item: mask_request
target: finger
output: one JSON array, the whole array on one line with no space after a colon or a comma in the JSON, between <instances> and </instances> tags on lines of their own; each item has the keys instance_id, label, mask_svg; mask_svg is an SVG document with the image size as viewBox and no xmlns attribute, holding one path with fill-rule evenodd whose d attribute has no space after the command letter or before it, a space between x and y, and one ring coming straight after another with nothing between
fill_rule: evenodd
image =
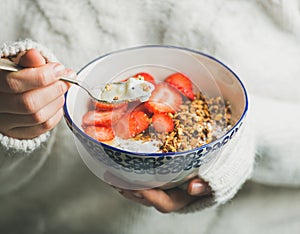
<instances>
[{"instance_id":1,"label":"finger","mask_svg":"<svg viewBox=\"0 0 300 234\"><path fill-rule=\"evenodd\" d=\"M167 213L179 210L180 209L197 199L196 197L189 196L185 191L181 189L176 188L174 189L167 190L165 191L157 189L153 189L140 191L138 193L146 200L150 203L159 211L163 213Z\"/></svg>"},{"instance_id":2,"label":"finger","mask_svg":"<svg viewBox=\"0 0 300 234\"><path fill-rule=\"evenodd\" d=\"M52 129L57 125L62 118L63 116L63 111L61 108L53 117L49 119L45 122L41 124L29 127L24 127L14 128L7 132L6 135L14 138L21 139L31 139L40 135L51 130Z\"/></svg>"},{"instance_id":3,"label":"finger","mask_svg":"<svg viewBox=\"0 0 300 234\"><path fill-rule=\"evenodd\" d=\"M58 80L61 75L65 72L65 67L58 63L49 63L37 68L29 68L23 69L17 72L6 72L6 76L5 76L0 79L0 92L7 93L22 93L32 89L34 89L49 85ZM2 75L3 76L3 72Z\"/></svg>"},{"instance_id":4,"label":"finger","mask_svg":"<svg viewBox=\"0 0 300 234\"><path fill-rule=\"evenodd\" d=\"M5 114L1 114L0 117L0 131L4 133L13 128L34 126L45 122L52 117L63 107L65 99L64 96L60 96L60 97L54 100L54 101L47 105L43 108L35 113L26 115L20 114L9 114L11 113Z\"/></svg>"},{"instance_id":5,"label":"finger","mask_svg":"<svg viewBox=\"0 0 300 234\"><path fill-rule=\"evenodd\" d=\"M191 180L190 181L188 185L187 190L188 194L192 195L193 196L200 196L207 195L211 193L211 189L207 182L206 182L199 178L195 178Z\"/></svg>"},{"instance_id":6,"label":"finger","mask_svg":"<svg viewBox=\"0 0 300 234\"><path fill-rule=\"evenodd\" d=\"M73 70L69 68L66 68L61 75L62 76L67 77L71 79L74 79L75 80L77 76L76 72ZM71 87L72 83L64 81L65 83L68 87L69 88Z\"/></svg>"},{"instance_id":7,"label":"finger","mask_svg":"<svg viewBox=\"0 0 300 234\"><path fill-rule=\"evenodd\" d=\"M65 82L61 81L57 81L51 85L37 89L28 91L24 93L16 95L10 94L0 93L0 113L24 114L34 114L59 97L64 95L67 90L68 90L69 86Z\"/></svg>"},{"instance_id":8,"label":"finger","mask_svg":"<svg viewBox=\"0 0 300 234\"><path fill-rule=\"evenodd\" d=\"M131 200L138 203L148 207L152 206L152 203L149 201L145 199L144 198L140 193L137 193L133 191L129 190L124 190L118 189L119 193L124 197L127 199Z\"/></svg>"},{"instance_id":9,"label":"finger","mask_svg":"<svg viewBox=\"0 0 300 234\"><path fill-rule=\"evenodd\" d=\"M47 63L45 59L38 50L37 50L33 48L27 51L23 54L22 54L18 60L20 60L17 62L20 66L25 67L39 67Z\"/></svg>"}]
</instances>

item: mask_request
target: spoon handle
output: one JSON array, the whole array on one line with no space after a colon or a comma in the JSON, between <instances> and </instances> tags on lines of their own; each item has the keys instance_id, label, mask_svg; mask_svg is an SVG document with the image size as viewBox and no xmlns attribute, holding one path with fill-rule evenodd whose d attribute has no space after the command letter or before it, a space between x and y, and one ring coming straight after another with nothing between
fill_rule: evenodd
<instances>
[{"instance_id":1,"label":"spoon handle","mask_svg":"<svg viewBox=\"0 0 300 234\"><path fill-rule=\"evenodd\" d=\"M2 59L1 57L0 62L0 69L8 71L12 71L13 72L18 71L22 69L23 68L19 66L15 63L9 60L5 59Z\"/></svg>"},{"instance_id":2,"label":"spoon handle","mask_svg":"<svg viewBox=\"0 0 300 234\"><path fill-rule=\"evenodd\" d=\"M100 100L99 100L91 90L89 86L85 83L82 81L73 79L65 76L61 76L60 79L60 80L71 83L80 87L84 89L93 99L97 101L102 101Z\"/></svg>"},{"instance_id":3,"label":"spoon handle","mask_svg":"<svg viewBox=\"0 0 300 234\"><path fill-rule=\"evenodd\" d=\"M80 82L77 80L64 76L60 76L60 78L59 76L60 80L68 82L76 85L81 86L81 82Z\"/></svg>"}]
</instances>

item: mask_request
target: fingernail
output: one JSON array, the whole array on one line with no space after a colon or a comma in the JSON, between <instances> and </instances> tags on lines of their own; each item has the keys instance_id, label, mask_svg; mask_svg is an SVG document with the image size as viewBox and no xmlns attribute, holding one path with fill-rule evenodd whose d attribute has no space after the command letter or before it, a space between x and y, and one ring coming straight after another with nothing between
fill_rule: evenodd
<instances>
[{"instance_id":1,"label":"fingernail","mask_svg":"<svg viewBox=\"0 0 300 234\"><path fill-rule=\"evenodd\" d=\"M132 195L139 199L143 199L143 195L137 192L133 192L132 194L134 194Z\"/></svg>"},{"instance_id":2,"label":"fingernail","mask_svg":"<svg viewBox=\"0 0 300 234\"><path fill-rule=\"evenodd\" d=\"M191 195L200 195L204 192L206 188L205 188L204 184L200 183L193 183L191 187L190 194Z\"/></svg>"}]
</instances>

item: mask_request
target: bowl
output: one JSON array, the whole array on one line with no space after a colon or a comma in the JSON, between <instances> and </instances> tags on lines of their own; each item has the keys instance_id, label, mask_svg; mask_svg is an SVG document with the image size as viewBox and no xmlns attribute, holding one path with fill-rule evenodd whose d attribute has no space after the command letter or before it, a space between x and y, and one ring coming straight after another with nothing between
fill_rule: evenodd
<instances>
[{"instance_id":1,"label":"bowl","mask_svg":"<svg viewBox=\"0 0 300 234\"><path fill-rule=\"evenodd\" d=\"M120 147L116 144L111 144L100 142L86 134L82 126L82 117L88 110L89 97L85 91L74 85L69 90L66 94L66 99L64 107L65 119L73 134L79 154L86 165L95 175L105 182L113 186L133 190L152 188L168 189L179 185L198 174L198 170L209 170L211 166L222 154L224 149L230 150L242 136L242 128L248 108L248 100L245 88L238 76L223 63L209 55L191 49L172 46L156 45L147 45L117 51L101 56L90 62L78 72L78 79L85 82L91 87L108 82L121 80L139 72L147 72L155 76L155 80L162 80L167 76L175 72L182 72L192 80L194 90L199 90L208 98L218 97L230 103L231 117L231 124L228 128L222 125L211 142L192 149L176 152L160 152L154 151L142 143L134 143L130 140L121 143L127 147Z\"/></svg>"}]
</instances>

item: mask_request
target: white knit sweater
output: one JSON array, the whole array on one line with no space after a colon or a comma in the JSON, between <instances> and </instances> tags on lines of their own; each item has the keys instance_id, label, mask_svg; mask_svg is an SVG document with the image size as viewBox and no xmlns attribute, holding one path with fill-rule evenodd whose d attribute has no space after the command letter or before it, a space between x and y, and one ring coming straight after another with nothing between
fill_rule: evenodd
<instances>
[{"instance_id":1,"label":"white knit sweater","mask_svg":"<svg viewBox=\"0 0 300 234\"><path fill-rule=\"evenodd\" d=\"M214 192L211 198L199 201L183 210L183 212L195 211L204 207L223 204L232 198L251 175L251 180L262 184L300 187L300 146L297 142L300 137L300 95L299 91L300 57L300 2L296 0L270 0L258 1L214 0L210 1L198 0L176 1L169 0L161 1L140 0L122 1L89 0L79 1L6 0L0 10L0 15L5 15L0 22L1 33L0 42L3 46L0 52L2 58L32 47L40 49L50 60L55 59L49 50L64 64L77 70L94 58L109 51L144 44L167 44L183 46L199 50L215 56L234 70L245 84L250 94L250 109L244 138L238 150L221 158L209 172L199 173L199 176L208 181ZM55 135L55 131L61 131L65 141L73 141L71 134L62 123L54 132L44 134L32 140L19 140L0 135L0 193L7 194L33 178L39 169L47 169L43 164L47 163L47 157L57 157L57 152L61 152L60 156L72 161L71 155L64 155L64 151L74 154L73 150L68 149L69 144L60 144L60 149L52 149L54 142L63 140ZM36 44L30 40L12 43L25 37L40 43ZM53 190L58 189L55 185L51 185ZM49 48L40 47L40 44Z\"/></svg>"}]
</instances>

